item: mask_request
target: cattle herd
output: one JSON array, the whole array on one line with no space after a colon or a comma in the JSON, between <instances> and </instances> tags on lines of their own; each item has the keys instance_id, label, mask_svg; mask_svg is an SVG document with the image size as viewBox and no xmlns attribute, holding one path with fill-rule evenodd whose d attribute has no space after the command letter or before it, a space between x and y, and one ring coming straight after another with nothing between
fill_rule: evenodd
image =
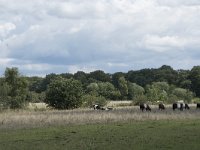
<instances>
[{"instance_id":1,"label":"cattle herd","mask_svg":"<svg viewBox=\"0 0 200 150\"><path fill-rule=\"evenodd\" d=\"M176 102L172 104L172 109L175 111L177 109L181 111L183 111L185 108L185 110L189 110L190 108L188 104L183 102ZM139 105L140 109L142 112L145 111L151 111L151 108L148 104L144 103L140 103ZM93 106L94 110L113 110L113 108L111 107L106 107L106 108L99 106L101 105L96 104L94 105ZM159 103L158 105L158 109L160 110L164 110L166 109L164 104L163 103ZM196 105L196 109L200 109L200 103L197 103Z\"/></svg>"},{"instance_id":2,"label":"cattle herd","mask_svg":"<svg viewBox=\"0 0 200 150\"><path fill-rule=\"evenodd\" d=\"M175 112L176 109L178 109L182 111L185 109L185 110L189 110L190 108L188 104L183 102L176 102L172 104L172 108ZM140 105L140 110L145 111L143 110L150 111L151 111L151 109L149 105L144 103L140 103L139 107ZM161 110L165 110L165 105L163 103L159 103L161 104L158 104L158 109ZM196 106L197 109L200 109L200 103L197 103Z\"/></svg>"}]
</instances>

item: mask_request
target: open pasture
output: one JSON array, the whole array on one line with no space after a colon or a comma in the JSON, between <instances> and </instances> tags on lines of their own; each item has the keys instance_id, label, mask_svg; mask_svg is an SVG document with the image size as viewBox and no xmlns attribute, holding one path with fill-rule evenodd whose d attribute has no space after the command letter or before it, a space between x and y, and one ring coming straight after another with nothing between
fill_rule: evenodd
<instances>
[{"instance_id":1,"label":"open pasture","mask_svg":"<svg viewBox=\"0 0 200 150\"><path fill-rule=\"evenodd\" d=\"M79 125L68 125L57 127L44 127L28 129L6 130L0 130L0 149L5 150L27 150L67 150L65 149L73 150L113 150L156 150L168 150L166 149L175 150L199 150L200 144L200 120L147 120L145 121L136 121L124 123L105 123L101 124Z\"/></svg>"},{"instance_id":2,"label":"open pasture","mask_svg":"<svg viewBox=\"0 0 200 150\"><path fill-rule=\"evenodd\" d=\"M195 150L199 150L200 144L200 110L196 110L193 106L190 110L179 111L179 110L174 111L169 107L164 111L159 111L157 106L152 106L152 112L141 112L138 106L132 106L130 107L118 107L111 111L87 109L63 110L42 110L36 111L30 110L8 111L4 111L0 112L0 149L7 150L15 149L16 150L26 149L33 150L63 150L68 149L73 150L86 150L93 149L100 150L104 149L107 150L111 149L128 150L132 149L143 150L158 150L175 149L186 150L190 149Z\"/></svg>"},{"instance_id":3,"label":"open pasture","mask_svg":"<svg viewBox=\"0 0 200 150\"><path fill-rule=\"evenodd\" d=\"M177 120L200 119L200 111L193 107L189 110L180 111L180 110L173 111L171 107L169 106L166 107L166 110L162 111L158 110L158 106L151 106L153 111L149 112L141 112L138 106L130 106L128 107L118 107L113 109L109 111L101 110L85 109L63 110L42 110L36 111L32 110L4 111L0 112L0 129L11 128L11 129L16 128L28 128L41 127L58 126L69 125L90 124L103 123L122 122L142 121L149 120Z\"/></svg>"}]
</instances>

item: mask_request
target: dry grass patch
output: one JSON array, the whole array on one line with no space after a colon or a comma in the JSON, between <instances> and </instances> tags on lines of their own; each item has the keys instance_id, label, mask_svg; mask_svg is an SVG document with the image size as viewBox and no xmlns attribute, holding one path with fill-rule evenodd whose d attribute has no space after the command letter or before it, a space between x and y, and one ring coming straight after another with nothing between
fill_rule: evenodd
<instances>
[{"instance_id":1,"label":"dry grass patch","mask_svg":"<svg viewBox=\"0 0 200 150\"><path fill-rule=\"evenodd\" d=\"M12 111L4 111L0 113L0 129L11 128L32 128L36 127L55 126L60 126L72 124L94 124L98 123L121 122L135 121L154 120L168 120L191 119L200 119L200 112L194 108L188 111L182 111L177 110L173 112L169 107L166 111L159 111L155 109L151 112L141 112L137 107L118 108L111 111L104 111L100 110L96 111L91 109L86 109L64 110L57 110L35 111L26 110Z\"/></svg>"}]
</instances>

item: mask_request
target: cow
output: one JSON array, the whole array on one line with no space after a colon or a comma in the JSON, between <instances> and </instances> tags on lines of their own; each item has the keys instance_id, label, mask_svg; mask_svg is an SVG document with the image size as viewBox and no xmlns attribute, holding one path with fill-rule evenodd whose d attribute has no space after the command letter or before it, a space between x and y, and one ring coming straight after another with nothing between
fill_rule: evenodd
<instances>
[{"instance_id":1,"label":"cow","mask_svg":"<svg viewBox=\"0 0 200 150\"><path fill-rule=\"evenodd\" d=\"M189 105L186 103L185 104L185 109L190 109Z\"/></svg>"},{"instance_id":2,"label":"cow","mask_svg":"<svg viewBox=\"0 0 200 150\"><path fill-rule=\"evenodd\" d=\"M107 107L106 110L113 110L113 108L111 107Z\"/></svg>"},{"instance_id":3,"label":"cow","mask_svg":"<svg viewBox=\"0 0 200 150\"><path fill-rule=\"evenodd\" d=\"M101 108L98 104L94 104L93 106L94 110L100 110Z\"/></svg>"},{"instance_id":4,"label":"cow","mask_svg":"<svg viewBox=\"0 0 200 150\"><path fill-rule=\"evenodd\" d=\"M165 107L163 103L160 103L158 106L159 110L165 110Z\"/></svg>"},{"instance_id":5,"label":"cow","mask_svg":"<svg viewBox=\"0 0 200 150\"><path fill-rule=\"evenodd\" d=\"M140 110L145 111L143 110L150 111L151 111L151 109L149 105L147 104L141 103L140 106Z\"/></svg>"},{"instance_id":6,"label":"cow","mask_svg":"<svg viewBox=\"0 0 200 150\"><path fill-rule=\"evenodd\" d=\"M179 110L183 111L183 109L190 109L189 105L184 103L185 102L180 102L182 103L173 103L172 106L173 110L177 109L181 109Z\"/></svg>"},{"instance_id":7,"label":"cow","mask_svg":"<svg viewBox=\"0 0 200 150\"><path fill-rule=\"evenodd\" d=\"M200 109L200 103L197 103L197 107L195 108Z\"/></svg>"},{"instance_id":8,"label":"cow","mask_svg":"<svg viewBox=\"0 0 200 150\"><path fill-rule=\"evenodd\" d=\"M114 109L111 107L105 107L107 108L101 107L97 104L96 104L94 105L93 106L94 110L109 110L107 111L112 110Z\"/></svg>"}]
</instances>

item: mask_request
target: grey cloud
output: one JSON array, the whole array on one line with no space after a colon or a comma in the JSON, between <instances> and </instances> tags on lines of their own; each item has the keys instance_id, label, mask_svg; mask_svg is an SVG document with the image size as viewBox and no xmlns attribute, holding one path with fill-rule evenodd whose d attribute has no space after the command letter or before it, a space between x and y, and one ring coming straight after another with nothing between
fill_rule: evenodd
<instances>
[{"instance_id":1,"label":"grey cloud","mask_svg":"<svg viewBox=\"0 0 200 150\"><path fill-rule=\"evenodd\" d=\"M95 1L89 0L82 1L78 0L59 0L55 1L47 0L34 1L28 0L19 0L17 4L14 0L0 0L0 37L1 35L0 48L1 52L0 57L0 62L6 66L18 66L25 74L44 74L52 72L73 72L79 70L91 71L97 69L101 69L108 72L125 71L132 69L139 69L149 67L158 67L164 64L169 64L176 68L190 68L194 65L198 65L200 30L200 2L197 0L188 1L184 0L169 1L165 0L112 0L108 1L104 0L99 0ZM182 59L186 65L181 64Z\"/></svg>"}]
</instances>

